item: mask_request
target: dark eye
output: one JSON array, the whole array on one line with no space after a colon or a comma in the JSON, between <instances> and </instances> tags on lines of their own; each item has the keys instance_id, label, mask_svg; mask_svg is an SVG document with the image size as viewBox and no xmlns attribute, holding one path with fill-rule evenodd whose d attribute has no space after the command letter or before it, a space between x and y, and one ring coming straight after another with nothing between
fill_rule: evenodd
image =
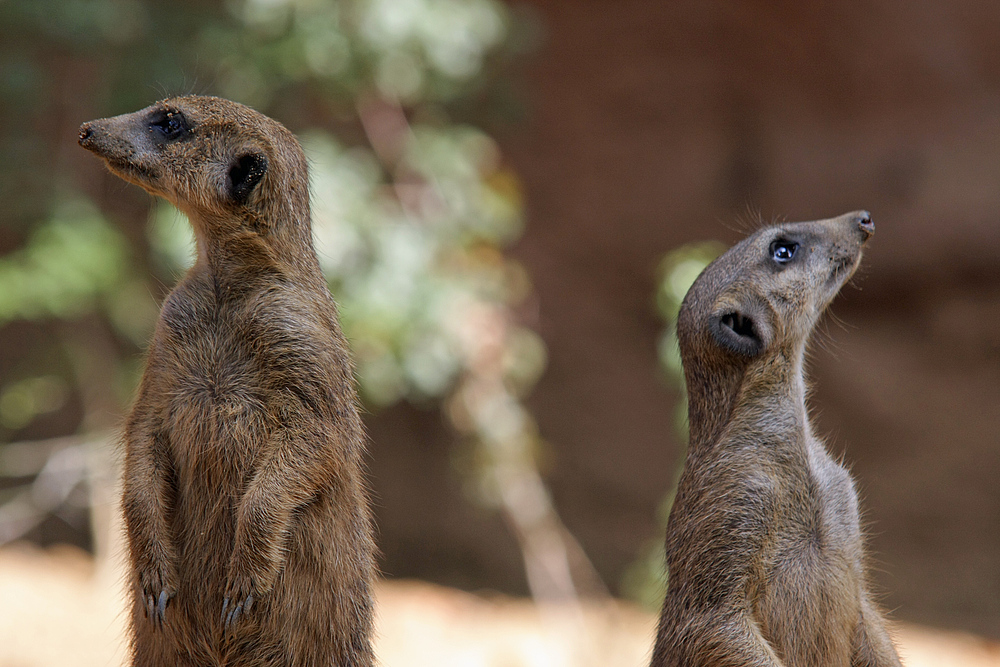
<instances>
[{"instance_id":1,"label":"dark eye","mask_svg":"<svg viewBox=\"0 0 1000 667\"><path fill-rule=\"evenodd\" d=\"M794 257L800 244L794 242L783 240L777 240L772 243L770 249L772 257L777 263L782 264L790 262Z\"/></svg>"},{"instance_id":2,"label":"dark eye","mask_svg":"<svg viewBox=\"0 0 1000 667\"><path fill-rule=\"evenodd\" d=\"M182 114L172 111L167 111L161 116L153 120L150 124L150 130L159 135L162 139L171 140L176 139L186 133L188 129L187 124Z\"/></svg>"}]
</instances>

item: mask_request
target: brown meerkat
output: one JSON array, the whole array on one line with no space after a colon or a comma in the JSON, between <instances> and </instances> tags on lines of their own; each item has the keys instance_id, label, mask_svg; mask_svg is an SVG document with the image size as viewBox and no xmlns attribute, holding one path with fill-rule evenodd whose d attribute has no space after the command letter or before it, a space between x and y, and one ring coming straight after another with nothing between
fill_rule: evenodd
<instances>
[{"instance_id":1,"label":"brown meerkat","mask_svg":"<svg viewBox=\"0 0 1000 667\"><path fill-rule=\"evenodd\" d=\"M217 98L189 96L164 100L141 111L81 125L79 143L102 158L113 173L173 203L190 218L197 241L196 263L165 300L149 350L145 372L124 431L123 508L134 592L131 613L133 665L266 666L371 665L372 586L375 573L373 537L363 474L364 438L346 343L312 245L306 158L294 136L280 124L243 105Z\"/></svg>"},{"instance_id":2,"label":"brown meerkat","mask_svg":"<svg viewBox=\"0 0 1000 667\"><path fill-rule=\"evenodd\" d=\"M667 528L666 549L669 580L651 663L654 667L764 666L811 667L900 665L899 659L867 586L857 498L851 477L812 433L805 403L803 360L809 335L824 309L858 267L864 245L875 231L868 213L861 211L822 221L777 225L759 230L711 263L692 285L681 306L677 328L689 398L690 447Z\"/></svg>"}]
</instances>

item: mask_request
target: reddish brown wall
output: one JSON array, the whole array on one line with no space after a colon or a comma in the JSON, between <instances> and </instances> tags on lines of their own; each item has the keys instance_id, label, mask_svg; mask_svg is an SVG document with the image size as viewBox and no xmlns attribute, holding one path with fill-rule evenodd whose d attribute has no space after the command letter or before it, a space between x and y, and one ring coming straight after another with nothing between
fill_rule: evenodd
<instances>
[{"instance_id":1,"label":"reddish brown wall","mask_svg":"<svg viewBox=\"0 0 1000 667\"><path fill-rule=\"evenodd\" d=\"M551 0L533 3L548 31L547 43L530 74L531 122L505 138L506 152L526 182L530 219L527 234L515 251L535 277L539 299L537 326L550 347L550 367L530 402L557 456L551 477L559 508L611 585L654 529L654 509L670 479L678 447L671 425L673 395L658 379L654 349L660 326L651 309L655 267L663 252L681 243L708 238L735 241L734 220L750 206L766 218L809 219L863 207L872 210L878 229L857 290L849 289L834 308L844 326L829 321L813 359L817 425L852 465L864 496L877 582L899 617L1000 633L1000 312L1000 51L993 46L1000 27L1000 6L988 2L898 3L735 3ZM502 587L520 581L513 545L492 531L469 533L441 519L438 534L459 534L465 563L481 571L481 582ZM389 547L387 564L408 572L404 557Z\"/></svg>"},{"instance_id":2,"label":"reddish brown wall","mask_svg":"<svg viewBox=\"0 0 1000 667\"><path fill-rule=\"evenodd\" d=\"M906 3L697 2L544 0L533 3L548 30L548 41L530 76L530 127L506 140L506 152L527 183L530 223L516 251L535 277L540 302L537 326L549 345L551 364L531 403L559 458L551 478L560 510L612 583L653 524L653 508L669 481L677 446L671 427L672 395L656 377L654 345L660 326L652 313L654 270L661 253L681 243L708 238L734 241L734 221L750 207L767 218L814 219L864 207L872 211L878 229L857 290L849 289L833 310L844 325L829 320L814 356L814 409L820 429L852 465L864 497L878 584L899 617L962 626L1000 636L1000 171L1000 6L990 2Z\"/></svg>"}]
</instances>

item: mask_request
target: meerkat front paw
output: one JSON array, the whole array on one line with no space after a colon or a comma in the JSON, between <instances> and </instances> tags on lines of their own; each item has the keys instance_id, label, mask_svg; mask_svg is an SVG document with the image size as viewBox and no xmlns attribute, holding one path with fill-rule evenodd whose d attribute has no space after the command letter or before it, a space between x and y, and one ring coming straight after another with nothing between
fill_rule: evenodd
<instances>
[{"instance_id":1,"label":"meerkat front paw","mask_svg":"<svg viewBox=\"0 0 1000 667\"><path fill-rule=\"evenodd\" d=\"M273 587L274 576L268 571L256 572L235 555L230 565L222 608L221 619L227 631L232 629L242 617L249 613L256 602Z\"/></svg>"},{"instance_id":2,"label":"meerkat front paw","mask_svg":"<svg viewBox=\"0 0 1000 667\"><path fill-rule=\"evenodd\" d=\"M222 614L222 619L227 630L234 626L241 616L250 612L254 601L254 593L237 593L227 594L223 601Z\"/></svg>"},{"instance_id":3,"label":"meerkat front paw","mask_svg":"<svg viewBox=\"0 0 1000 667\"><path fill-rule=\"evenodd\" d=\"M234 628L239 619L250 612L256 600L258 600L262 592L251 577L234 576L230 575L223 602L221 619L227 631Z\"/></svg>"},{"instance_id":4,"label":"meerkat front paw","mask_svg":"<svg viewBox=\"0 0 1000 667\"><path fill-rule=\"evenodd\" d=\"M156 627L162 627L166 619L166 610L171 600L176 594L176 587L169 583L172 579L162 570L152 570L141 573L138 584L138 592L140 603L143 608L144 614Z\"/></svg>"}]
</instances>

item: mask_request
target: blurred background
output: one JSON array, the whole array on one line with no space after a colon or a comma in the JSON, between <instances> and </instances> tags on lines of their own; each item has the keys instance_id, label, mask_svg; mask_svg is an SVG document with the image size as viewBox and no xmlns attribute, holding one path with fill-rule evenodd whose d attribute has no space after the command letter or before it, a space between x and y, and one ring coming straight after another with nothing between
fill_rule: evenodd
<instances>
[{"instance_id":1,"label":"blurred background","mask_svg":"<svg viewBox=\"0 0 1000 667\"><path fill-rule=\"evenodd\" d=\"M547 600L614 595L654 607L662 594L661 549L665 516L684 450L683 399L669 328L680 296L705 262L763 220L807 220L868 208L878 228L859 275L837 300L817 335L811 360L814 424L854 472L867 522L874 584L894 618L1000 638L1000 77L1000 6L986 1L843 3L542 0L508 3L491 0L5 0L0 12L0 543L69 544L97 554L108 551L116 465L115 430L132 397L159 302L191 261L190 230L179 212L115 178L75 142L80 122L136 110L168 95L216 94L254 106L297 132L310 158L316 244L353 348L370 436L369 468L384 575Z\"/></svg>"}]
</instances>

